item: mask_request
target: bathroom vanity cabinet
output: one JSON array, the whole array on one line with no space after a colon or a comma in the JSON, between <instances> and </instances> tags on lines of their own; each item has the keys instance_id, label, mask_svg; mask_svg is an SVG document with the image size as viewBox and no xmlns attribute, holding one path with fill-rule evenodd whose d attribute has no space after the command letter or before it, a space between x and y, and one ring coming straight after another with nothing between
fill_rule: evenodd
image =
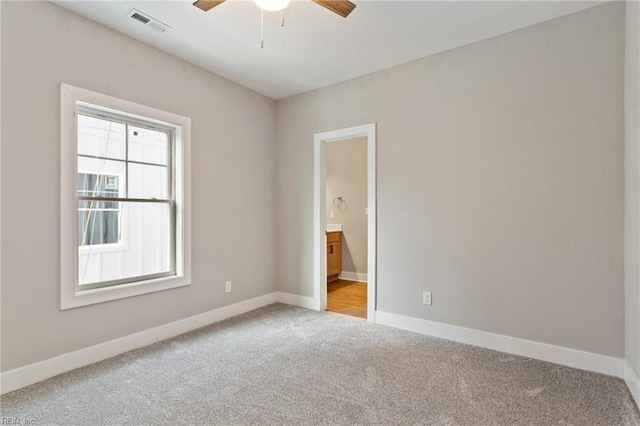
<instances>
[{"instance_id":1,"label":"bathroom vanity cabinet","mask_svg":"<svg viewBox=\"0 0 640 426\"><path fill-rule=\"evenodd\" d=\"M335 232L327 232L327 282L336 281L342 270L342 249L341 244L342 236L342 232L337 231Z\"/></svg>"}]
</instances>

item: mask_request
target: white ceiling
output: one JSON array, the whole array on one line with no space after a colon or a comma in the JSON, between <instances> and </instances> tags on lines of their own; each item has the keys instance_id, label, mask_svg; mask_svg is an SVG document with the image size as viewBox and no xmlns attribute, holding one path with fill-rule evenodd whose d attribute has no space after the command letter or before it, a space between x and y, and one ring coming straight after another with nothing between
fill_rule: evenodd
<instances>
[{"instance_id":1,"label":"white ceiling","mask_svg":"<svg viewBox=\"0 0 640 426\"><path fill-rule=\"evenodd\" d=\"M205 13L192 5L192 0L165 1L109 1L77 0L69 1L51 0L56 4L176 56L276 100L387 68L449 49L498 35L604 3L600 1L499 1L495 2L473 1L396 1L352 0L358 5L346 20L307 0L293 0L285 12L285 28L280 27L280 13L265 12L265 47L260 49L260 10L251 0L230 0ZM168 32L158 33L126 16L133 7L172 27Z\"/></svg>"}]
</instances>

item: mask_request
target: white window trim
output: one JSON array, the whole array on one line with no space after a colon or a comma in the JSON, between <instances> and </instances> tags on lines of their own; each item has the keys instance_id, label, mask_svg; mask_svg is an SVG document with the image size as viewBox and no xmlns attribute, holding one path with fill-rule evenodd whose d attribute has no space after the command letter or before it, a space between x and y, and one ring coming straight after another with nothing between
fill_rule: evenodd
<instances>
[{"instance_id":1,"label":"white window trim","mask_svg":"<svg viewBox=\"0 0 640 426\"><path fill-rule=\"evenodd\" d=\"M61 310L110 301L178 287L191 285L191 203L190 154L191 122L189 118L62 83L61 88L61 118L60 227L60 292ZM172 276L88 290L76 290L78 249L77 242L77 221L76 178L77 173L76 112L77 102L83 102L135 116L148 121L157 121L161 123L170 123L176 127L176 141L175 158L176 164L182 164L181 173L176 173L176 275Z\"/></svg>"}]
</instances>

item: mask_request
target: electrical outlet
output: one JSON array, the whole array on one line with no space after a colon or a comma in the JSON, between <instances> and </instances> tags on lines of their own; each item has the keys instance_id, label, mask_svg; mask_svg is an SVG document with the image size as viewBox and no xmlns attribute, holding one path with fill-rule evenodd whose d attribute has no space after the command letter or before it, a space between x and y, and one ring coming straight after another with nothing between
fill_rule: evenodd
<instances>
[{"instance_id":1,"label":"electrical outlet","mask_svg":"<svg viewBox=\"0 0 640 426\"><path fill-rule=\"evenodd\" d=\"M231 293L231 283L232 285L231 281L227 281L225 284L225 292L229 293L230 291Z\"/></svg>"},{"instance_id":2,"label":"electrical outlet","mask_svg":"<svg viewBox=\"0 0 640 426\"><path fill-rule=\"evenodd\" d=\"M432 305L432 293L430 292L424 291L423 294L423 304L428 305Z\"/></svg>"},{"instance_id":3,"label":"electrical outlet","mask_svg":"<svg viewBox=\"0 0 640 426\"><path fill-rule=\"evenodd\" d=\"M330 219L334 219L335 218L335 214L334 211L330 211Z\"/></svg>"}]
</instances>

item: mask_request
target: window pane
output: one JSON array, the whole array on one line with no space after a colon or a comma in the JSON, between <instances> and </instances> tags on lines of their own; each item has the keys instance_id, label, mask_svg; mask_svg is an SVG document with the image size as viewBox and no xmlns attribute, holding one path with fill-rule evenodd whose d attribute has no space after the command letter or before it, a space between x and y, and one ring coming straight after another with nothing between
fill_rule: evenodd
<instances>
[{"instance_id":1,"label":"window pane","mask_svg":"<svg viewBox=\"0 0 640 426\"><path fill-rule=\"evenodd\" d=\"M90 173L78 173L77 185L78 195L85 196L95 196L115 198L119 197L120 180L120 176L116 175L101 175Z\"/></svg>"},{"instance_id":2,"label":"window pane","mask_svg":"<svg viewBox=\"0 0 640 426\"><path fill-rule=\"evenodd\" d=\"M161 166L152 166L133 163L128 164L129 177L128 198L163 199L168 199L167 167Z\"/></svg>"},{"instance_id":3,"label":"window pane","mask_svg":"<svg viewBox=\"0 0 640 426\"><path fill-rule=\"evenodd\" d=\"M78 125L77 132L78 136L78 154L119 159L125 159L125 124L79 114L77 115Z\"/></svg>"},{"instance_id":4,"label":"window pane","mask_svg":"<svg viewBox=\"0 0 640 426\"><path fill-rule=\"evenodd\" d=\"M173 267L171 260L172 256L173 233L171 229L171 208L169 203L156 203L122 202L119 220L120 240L118 245L101 247L93 245L79 246L78 276L80 285L116 280L161 273L171 272Z\"/></svg>"},{"instance_id":5,"label":"window pane","mask_svg":"<svg viewBox=\"0 0 640 426\"><path fill-rule=\"evenodd\" d=\"M109 244L115 244L119 242L119 231L120 203L114 202L84 201L78 201L78 246L100 245Z\"/></svg>"},{"instance_id":6,"label":"window pane","mask_svg":"<svg viewBox=\"0 0 640 426\"><path fill-rule=\"evenodd\" d=\"M126 188L125 179L125 162L82 157L78 157L77 162L78 169L77 182L77 196L108 197L124 197Z\"/></svg>"},{"instance_id":7,"label":"window pane","mask_svg":"<svg viewBox=\"0 0 640 426\"><path fill-rule=\"evenodd\" d=\"M129 160L162 165L167 165L167 132L152 130L129 125Z\"/></svg>"}]
</instances>

